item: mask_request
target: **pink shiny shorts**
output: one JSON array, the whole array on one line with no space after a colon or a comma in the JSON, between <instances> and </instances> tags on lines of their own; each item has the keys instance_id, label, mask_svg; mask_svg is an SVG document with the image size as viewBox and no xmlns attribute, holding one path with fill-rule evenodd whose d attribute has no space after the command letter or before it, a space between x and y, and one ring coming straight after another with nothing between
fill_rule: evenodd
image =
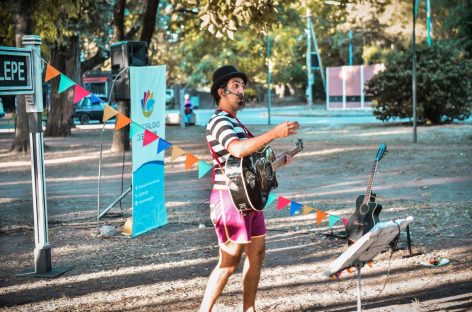
<instances>
[{"instance_id":1,"label":"pink shiny shorts","mask_svg":"<svg viewBox=\"0 0 472 312\"><path fill-rule=\"evenodd\" d=\"M264 236L266 235L266 228L264 215L262 211L253 211L249 212L244 215L240 213L234 205L229 190L212 190L210 198L211 218L214 224L219 243L224 244L229 241L237 243L250 243L253 237Z\"/></svg>"}]
</instances>

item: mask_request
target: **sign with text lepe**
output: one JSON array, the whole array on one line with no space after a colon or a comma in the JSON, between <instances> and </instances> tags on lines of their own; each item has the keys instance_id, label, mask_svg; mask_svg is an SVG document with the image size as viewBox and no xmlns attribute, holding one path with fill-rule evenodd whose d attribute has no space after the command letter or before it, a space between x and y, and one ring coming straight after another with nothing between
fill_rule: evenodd
<instances>
[{"instance_id":1,"label":"sign with text lepe","mask_svg":"<svg viewBox=\"0 0 472 312\"><path fill-rule=\"evenodd\" d=\"M31 49L7 47L0 46L0 95L11 94L30 94L34 93L34 88L32 76L33 72L32 67L32 53Z\"/></svg>"},{"instance_id":2,"label":"sign with text lepe","mask_svg":"<svg viewBox=\"0 0 472 312\"><path fill-rule=\"evenodd\" d=\"M131 119L133 123L145 127L131 136L132 142L132 190L133 208L132 237L136 236L168 223L164 195L164 153L157 154L158 139L143 146L143 141L145 137L144 128L160 137L165 138L165 112L166 68L164 64L160 66L129 67L131 110Z\"/></svg>"}]
</instances>

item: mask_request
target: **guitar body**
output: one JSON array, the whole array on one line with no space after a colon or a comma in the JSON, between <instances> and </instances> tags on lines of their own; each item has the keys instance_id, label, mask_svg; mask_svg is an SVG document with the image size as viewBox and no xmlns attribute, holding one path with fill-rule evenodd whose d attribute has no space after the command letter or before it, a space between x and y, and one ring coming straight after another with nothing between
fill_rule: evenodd
<instances>
[{"instance_id":1,"label":"guitar body","mask_svg":"<svg viewBox=\"0 0 472 312\"><path fill-rule=\"evenodd\" d=\"M270 192L278 186L275 172L272 168L272 164L276 159L273 149L269 146L243 158L237 158L232 156L226 161L225 170L226 175L234 185L230 185L230 192L234 203L239 211L252 210L260 211L265 207Z\"/></svg>"},{"instance_id":2,"label":"guitar body","mask_svg":"<svg viewBox=\"0 0 472 312\"><path fill-rule=\"evenodd\" d=\"M346 233L349 240L349 243L353 243L359 239L365 234L371 230L379 220L379 214L382 209L382 205L375 203L375 194L372 194L367 204L364 204L365 195L361 195L357 197L356 204L356 209L353 215L349 219L346 225Z\"/></svg>"}]
</instances>

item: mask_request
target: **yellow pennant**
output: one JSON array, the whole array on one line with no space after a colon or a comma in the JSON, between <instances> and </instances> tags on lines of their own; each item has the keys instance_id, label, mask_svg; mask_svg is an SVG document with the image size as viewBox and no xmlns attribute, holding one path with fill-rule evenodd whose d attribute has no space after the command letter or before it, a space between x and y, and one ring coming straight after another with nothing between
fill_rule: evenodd
<instances>
[{"instance_id":1,"label":"yellow pennant","mask_svg":"<svg viewBox=\"0 0 472 312\"><path fill-rule=\"evenodd\" d=\"M119 112L115 110L110 106L109 105L105 105L104 107L104 111L102 121L104 122L117 115Z\"/></svg>"},{"instance_id":2,"label":"yellow pennant","mask_svg":"<svg viewBox=\"0 0 472 312\"><path fill-rule=\"evenodd\" d=\"M302 210L302 214L305 215L315 210L314 208L307 206L303 206Z\"/></svg>"},{"instance_id":3,"label":"yellow pennant","mask_svg":"<svg viewBox=\"0 0 472 312\"><path fill-rule=\"evenodd\" d=\"M177 158L186 153L186 151L175 145L173 145L172 150L171 161L172 161Z\"/></svg>"}]
</instances>

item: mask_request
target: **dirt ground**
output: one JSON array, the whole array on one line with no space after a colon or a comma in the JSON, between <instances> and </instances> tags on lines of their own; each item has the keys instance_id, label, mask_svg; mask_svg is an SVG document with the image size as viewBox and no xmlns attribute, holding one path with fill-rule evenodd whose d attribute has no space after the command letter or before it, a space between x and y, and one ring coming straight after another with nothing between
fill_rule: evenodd
<instances>
[{"instance_id":1,"label":"dirt ground","mask_svg":"<svg viewBox=\"0 0 472 312\"><path fill-rule=\"evenodd\" d=\"M47 182L49 229L53 268L71 268L65 275L49 279L17 276L21 271L33 268L34 235L31 187L30 154L19 157L6 152L13 134L0 133L0 311L197 311L210 272L217 262L217 242L209 217L208 198L211 184L209 175L199 180L196 168L186 173L183 157L170 162L170 152L166 152L165 195L169 224L132 239L119 235L107 238L98 236L97 209L97 181L101 131L98 127L77 128L69 138L46 138L45 167ZM298 136L304 140L304 149L289 166L278 171L279 188L276 194L337 216L349 218L354 213L356 197L365 192L375 154L380 143L387 143L389 152L379 163L374 189L382 206L381 220L410 216L416 218L411 225L412 251L423 254L407 258L406 235L402 234L399 241L400 251L382 253L376 257L373 266L362 268L362 301L365 311L472 311L472 124L458 124L418 128L418 144L412 144L412 128L404 125L379 125L302 126ZM342 273L340 280L331 280L323 274L331 262L348 248L345 239L326 237L331 232L326 221L316 225L315 214L289 216L289 208L278 212L273 205L265 210L268 228L266 257L259 287L257 305L258 311L352 311L356 309L356 274ZM112 129L104 132L104 148L100 205L102 210L130 185L130 155L117 153L110 152ZM210 161L201 127L167 127L166 139L206 161ZM216 306L215 311L242 311L242 286L240 269L230 280ZM131 196L127 195L120 206L116 207L99 223L113 226L119 231L130 214ZM434 257L448 258L450 263L439 268L421 265ZM272 143L277 152L291 148L291 138ZM267 130L268 126L250 126L255 134ZM333 229L336 234L344 229L339 222Z\"/></svg>"}]
</instances>

